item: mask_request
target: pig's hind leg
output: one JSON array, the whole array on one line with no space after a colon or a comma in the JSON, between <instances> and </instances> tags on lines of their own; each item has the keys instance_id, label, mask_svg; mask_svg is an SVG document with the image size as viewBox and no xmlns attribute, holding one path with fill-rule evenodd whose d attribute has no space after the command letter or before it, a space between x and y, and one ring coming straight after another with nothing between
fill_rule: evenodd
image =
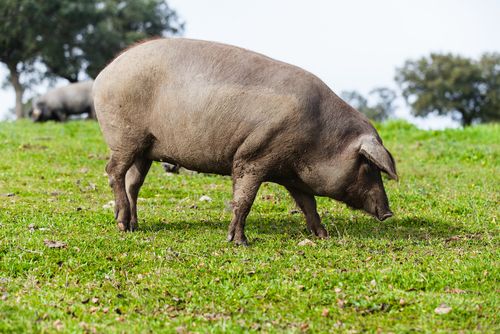
<instances>
[{"instance_id":1,"label":"pig's hind leg","mask_svg":"<svg viewBox=\"0 0 500 334\"><path fill-rule=\"evenodd\" d=\"M143 157L139 157L135 159L133 164L127 172L126 175L126 189L130 206L131 218L130 217L129 230L134 231L138 228L137 207L137 202L139 191L150 168L152 161Z\"/></svg>"},{"instance_id":2,"label":"pig's hind leg","mask_svg":"<svg viewBox=\"0 0 500 334\"><path fill-rule=\"evenodd\" d=\"M317 211L316 202L315 198L311 195L303 192L297 189L290 187L286 187L294 199L297 204L304 214L307 224L307 229L315 235L321 238L327 238L328 234L325 228L321 223L320 217Z\"/></svg>"}]
</instances>

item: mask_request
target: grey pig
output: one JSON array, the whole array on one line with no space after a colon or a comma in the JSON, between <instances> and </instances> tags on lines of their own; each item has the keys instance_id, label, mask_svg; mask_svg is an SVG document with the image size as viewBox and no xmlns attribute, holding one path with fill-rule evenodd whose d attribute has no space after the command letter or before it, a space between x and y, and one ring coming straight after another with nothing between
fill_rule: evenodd
<instances>
[{"instance_id":1,"label":"grey pig","mask_svg":"<svg viewBox=\"0 0 500 334\"><path fill-rule=\"evenodd\" d=\"M60 121L66 121L69 116L73 115L88 114L88 118L95 119L95 114L93 105L92 92L93 81L84 81L82 82L74 83L70 84L50 90L46 93L35 100L30 116L33 121L38 122L51 120Z\"/></svg>"},{"instance_id":2,"label":"grey pig","mask_svg":"<svg viewBox=\"0 0 500 334\"><path fill-rule=\"evenodd\" d=\"M233 184L232 216L227 239L238 244L248 243L244 233L245 222L260 185L267 181L278 183L287 189L305 215L308 230L323 239L328 236L317 212L315 196L326 196L345 203L355 209L361 209L381 220L392 216L380 172L385 172L391 179L397 179L394 159L384 146L377 132L365 116L351 107L330 90L320 79L305 70L245 49L213 42L178 38L148 41L128 49L108 65L96 78L93 90L96 113L105 140L111 151L111 156L106 168L110 184L115 196L115 216L119 230L137 230L137 201L138 193L153 160L177 164L194 171L231 176Z\"/></svg>"}]
</instances>

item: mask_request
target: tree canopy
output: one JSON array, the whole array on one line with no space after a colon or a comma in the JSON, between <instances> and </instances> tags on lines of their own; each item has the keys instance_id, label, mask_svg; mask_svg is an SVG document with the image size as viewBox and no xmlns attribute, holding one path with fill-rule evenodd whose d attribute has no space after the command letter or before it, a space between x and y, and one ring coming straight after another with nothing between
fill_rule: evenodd
<instances>
[{"instance_id":1,"label":"tree canopy","mask_svg":"<svg viewBox=\"0 0 500 334\"><path fill-rule=\"evenodd\" d=\"M428 57L424 57L417 60L408 60L403 67L397 69L396 80L401 87L403 96L411 107L414 115L424 117L431 113L436 113L442 115L451 114L454 119L460 121L464 127L476 122L500 121L500 53L483 54L479 61L451 54L432 54Z\"/></svg>"},{"instance_id":2,"label":"tree canopy","mask_svg":"<svg viewBox=\"0 0 500 334\"><path fill-rule=\"evenodd\" d=\"M16 116L22 117L22 100L23 90L31 84L22 78L33 73L40 78L59 77L75 82L86 76L95 77L104 66L119 52L134 42L154 36L162 36L170 34L180 34L183 30L183 26L176 13L164 0L89 0L83 1L61 0L3 0L0 4L0 61L6 65L10 74L9 80L16 92Z\"/></svg>"},{"instance_id":3,"label":"tree canopy","mask_svg":"<svg viewBox=\"0 0 500 334\"><path fill-rule=\"evenodd\" d=\"M364 114L370 119L379 122L383 122L392 116L395 108L394 103L397 94L392 90L385 87L379 87L370 91L369 95L375 98L375 104L369 104L368 100L357 91L345 91L341 93L341 97L352 106L359 111Z\"/></svg>"}]
</instances>

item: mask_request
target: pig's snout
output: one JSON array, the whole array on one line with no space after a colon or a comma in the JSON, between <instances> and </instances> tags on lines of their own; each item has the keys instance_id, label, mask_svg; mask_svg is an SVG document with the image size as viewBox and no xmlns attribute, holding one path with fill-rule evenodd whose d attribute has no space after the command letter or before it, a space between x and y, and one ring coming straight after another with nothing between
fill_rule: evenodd
<instances>
[{"instance_id":1,"label":"pig's snout","mask_svg":"<svg viewBox=\"0 0 500 334\"><path fill-rule=\"evenodd\" d=\"M34 107L32 111L31 115L33 119L37 119L41 116L42 112L42 110L37 107Z\"/></svg>"},{"instance_id":2,"label":"pig's snout","mask_svg":"<svg viewBox=\"0 0 500 334\"><path fill-rule=\"evenodd\" d=\"M393 214L390 210L388 211L387 211L383 213L379 213L377 214L377 218L381 221L383 221L393 216Z\"/></svg>"},{"instance_id":3,"label":"pig's snout","mask_svg":"<svg viewBox=\"0 0 500 334\"><path fill-rule=\"evenodd\" d=\"M389 207L388 203L387 198L385 195L381 204L377 203L375 206L374 215L379 221L383 221L393 216L393 214Z\"/></svg>"}]
</instances>

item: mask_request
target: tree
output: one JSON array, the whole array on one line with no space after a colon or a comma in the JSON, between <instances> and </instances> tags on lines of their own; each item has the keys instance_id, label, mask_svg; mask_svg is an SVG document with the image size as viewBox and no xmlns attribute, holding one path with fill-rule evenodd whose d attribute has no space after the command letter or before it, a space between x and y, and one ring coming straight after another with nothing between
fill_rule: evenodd
<instances>
[{"instance_id":1,"label":"tree","mask_svg":"<svg viewBox=\"0 0 500 334\"><path fill-rule=\"evenodd\" d=\"M171 9L164 0L123 0L87 1L59 0L64 13L60 18L53 20L51 37L42 51L41 56L42 60L46 65L50 74L65 78L71 82L78 81L82 72L94 78L117 53L134 43L152 36L173 35L181 33L184 25L180 21L175 11Z\"/></svg>"},{"instance_id":2,"label":"tree","mask_svg":"<svg viewBox=\"0 0 500 334\"><path fill-rule=\"evenodd\" d=\"M182 33L183 26L176 14L163 0L88 0L84 1L62 0L3 0L0 4L0 61L6 64L10 72L9 79L16 92L16 117L23 117L22 106L24 89L30 87L30 82L21 79L30 76L35 81L47 78L61 77L75 83L83 76L95 77L104 66L121 50L133 43L148 37Z\"/></svg>"},{"instance_id":3,"label":"tree","mask_svg":"<svg viewBox=\"0 0 500 334\"><path fill-rule=\"evenodd\" d=\"M379 87L369 92L369 96L375 96L376 103L369 106L368 100L356 91L345 91L341 93L341 97L352 106L359 111L364 114L370 119L379 122L383 122L392 116L395 108L394 103L396 96L395 92L389 88Z\"/></svg>"},{"instance_id":4,"label":"tree","mask_svg":"<svg viewBox=\"0 0 500 334\"><path fill-rule=\"evenodd\" d=\"M451 54L435 54L416 60L407 60L403 67L397 69L396 80L401 87L403 96L412 108L412 113L417 116L424 117L432 113L443 115L450 114L456 120L460 121L463 126L468 126L475 122L500 121L500 54L484 54L479 61Z\"/></svg>"},{"instance_id":5,"label":"tree","mask_svg":"<svg viewBox=\"0 0 500 334\"><path fill-rule=\"evenodd\" d=\"M22 103L24 88L21 82L21 73L28 72L33 70L33 64L39 49L36 37L37 25L31 25L29 13L37 13L41 11L41 5L36 1L3 0L0 6L0 61L4 63L7 67L9 72L9 80L15 91L16 97L16 105L15 109L16 117L19 118L23 116Z\"/></svg>"},{"instance_id":6,"label":"tree","mask_svg":"<svg viewBox=\"0 0 500 334\"><path fill-rule=\"evenodd\" d=\"M482 121L485 122L500 121L500 53L485 53L480 59L478 64L481 71L481 74L484 79L483 86L484 102L481 109Z\"/></svg>"}]
</instances>

